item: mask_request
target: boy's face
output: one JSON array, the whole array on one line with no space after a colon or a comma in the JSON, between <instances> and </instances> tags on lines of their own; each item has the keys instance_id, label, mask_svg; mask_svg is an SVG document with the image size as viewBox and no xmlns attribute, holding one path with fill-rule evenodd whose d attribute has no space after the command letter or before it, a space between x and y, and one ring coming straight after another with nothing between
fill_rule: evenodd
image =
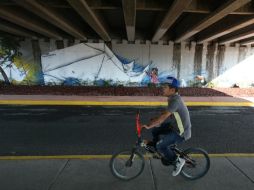
<instances>
[{"instance_id":1,"label":"boy's face","mask_svg":"<svg viewBox=\"0 0 254 190\"><path fill-rule=\"evenodd\" d=\"M165 85L162 85L163 96L170 96L174 94L175 94L175 89L174 88L170 88L167 84L163 84Z\"/></svg>"}]
</instances>

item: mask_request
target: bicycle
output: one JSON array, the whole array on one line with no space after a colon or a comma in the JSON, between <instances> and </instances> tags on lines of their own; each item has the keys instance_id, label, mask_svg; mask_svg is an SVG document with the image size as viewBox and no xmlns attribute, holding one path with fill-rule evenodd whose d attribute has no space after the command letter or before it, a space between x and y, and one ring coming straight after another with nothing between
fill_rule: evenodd
<instances>
[{"instance_id":1,"label":"bicycle","mask_svg":"<svg viewBox=\"0 0 254 190\"><path fill-rule=\"evenodd\" d=\"M165 160L165 158L158 152L145 144L142 138L141 130L140 115L139 110L136 115L136 124L137 140L135 146L130 150L117 152L116 154L113 154L110 160L110 168L113 175L119 179L127 181L135 178L139 176L143 172L145 164L145 159L142 152L144 152L149 155L149 157L156 159L161 159L162 164L168 166L174 164ZM200 178L204 176L208 171L210 167L210 159L207 152L200 148L189 148L184 150L177 148L176 144L169 147L179 156L186 160L185 164L182 169L180 174L184 177L190 180L195 180Z\"/></svg>"}]
</instances>

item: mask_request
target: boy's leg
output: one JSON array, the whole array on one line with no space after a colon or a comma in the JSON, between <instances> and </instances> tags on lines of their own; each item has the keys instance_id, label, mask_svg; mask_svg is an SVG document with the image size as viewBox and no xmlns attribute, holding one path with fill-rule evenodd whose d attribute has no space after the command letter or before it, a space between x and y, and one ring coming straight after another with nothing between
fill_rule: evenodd
<instances>
[{"instance_id":1,"label":"boy's leg","mask_svg":"<svg viewBox=\"0 0 254 190\"><path fill-rule=\"evenodd\" d=\"M155 146L156 144L159 140L159 136L163 134L167 134L171 132L170 125L170 123L162 123L160 127L156 127L152 129L153 142Z\"/></svg>"},{"instance_id":2,"label":"boy's leg","mask_svg":"<svg viewBox=\"0 0 254 190\"><path fill-rule=\"evenodd\" d=\"M172 162L174 162L175 161L177 157L175 153L168 147L173 144L182 142L184 140L183 137L179 136L176 132L172 131L169 134L165 135L163 139L161 139L158 143L157 141L156 147L159 152L163 154L165 158Z\"/></svg>"}]
</instances>

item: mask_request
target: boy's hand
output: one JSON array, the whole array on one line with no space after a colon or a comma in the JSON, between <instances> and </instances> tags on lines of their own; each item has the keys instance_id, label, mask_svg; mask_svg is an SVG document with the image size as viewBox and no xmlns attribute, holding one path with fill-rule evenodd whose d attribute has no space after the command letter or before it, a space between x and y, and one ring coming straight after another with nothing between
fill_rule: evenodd
<instances>
[{"instance_id":1,"label":"boy's hand","mask_svg":"<svg viewBox=\"0 0 254 190\"><path fill-rule=\"evenodd\" d=\"M141 125L141 129L145 128L148 129L149 129L147 125Z\"/></svg>"},{"instance_id":2,"label":"boy's hand","mask_svg":"<svg viewBox=\"0 0 254 190\"><path fill-rule=\"evenodd\" d=\"M152 122L158 119L158 117L153 117L155 118L151 118L150 121L151 122Z\"/></svg>"}]
</instances>

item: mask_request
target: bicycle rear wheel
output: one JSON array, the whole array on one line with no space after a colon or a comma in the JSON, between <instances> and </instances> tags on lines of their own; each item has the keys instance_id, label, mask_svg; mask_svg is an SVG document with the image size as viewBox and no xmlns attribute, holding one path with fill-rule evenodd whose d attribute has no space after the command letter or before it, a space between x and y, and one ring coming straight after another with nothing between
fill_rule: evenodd
<instances>
[{"instance_id":1,"label":"bicycle rear wheel","mask_svg":"<svg viewBox=\"0 0 254 190\"><path fill-rule=\"evenodd\" d=\"M182 169L181 174L186 178L192 180L198 179L204 176L208 171L210 167L210 160L207 152L204 150L200 148L190 148L183 151L183 152L185 156L183 158L187 161Z\"/></svg>"},{"instance_id":2,"label":"bicycle rear wheel","mask_svg":"<svg viewBox=\"0 0 254 190\"><path fill-rule=\"evenodd\" d=\"M132 151L122 151L113 155L110 161L110 168L113 175L119 179L124 180L130 180L135 178L141 174L144 169L145 163L145 161L143 155L136 151L135 150L132 154Z\"/></svg>"}]
</instances>

